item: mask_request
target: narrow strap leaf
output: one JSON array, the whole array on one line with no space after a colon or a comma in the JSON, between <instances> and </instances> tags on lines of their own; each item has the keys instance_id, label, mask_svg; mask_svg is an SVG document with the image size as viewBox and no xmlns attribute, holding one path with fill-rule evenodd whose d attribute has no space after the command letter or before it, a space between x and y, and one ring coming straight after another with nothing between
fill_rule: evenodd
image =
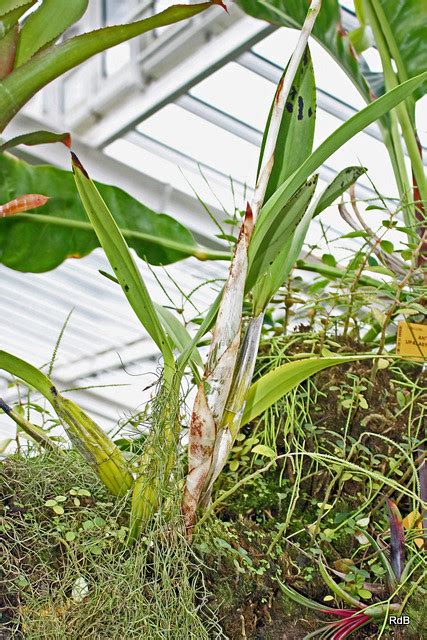
<instances>
[{"instance_id":1,"label":"narrow strap leaf","mask_svg":"<svg viewBox=\"0 0 427 640\"><path fill-rule=\"evenodd\" d=\"M117 278L133 310L140 321L160 350L165 360L165 365L173 367L174 359L166 335L145 284L119 228L103 199L81 163L75 154L72 154L72 163L76 184L84 207L95 232Z\"/></svg>"}]
</instances>

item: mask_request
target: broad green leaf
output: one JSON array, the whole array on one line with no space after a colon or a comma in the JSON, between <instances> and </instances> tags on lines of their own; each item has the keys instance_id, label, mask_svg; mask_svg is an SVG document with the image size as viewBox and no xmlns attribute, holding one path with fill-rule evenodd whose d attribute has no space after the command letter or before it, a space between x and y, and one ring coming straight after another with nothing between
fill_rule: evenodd
<instances>
[{"instance_id":1,"label":"broad green leaf","mask_svg":"<svg viewBox=\"0 0 427 640\"><path fill-rule=\"evenodd\" d=\"M272 297L283 284L288 276L292 268L299 256L313 216L313 207L309 206L315 191L317 180L317 175L316 180L306 184L301 194L300 204L302 217L298 223L294 233L285 235L278 252L276 256L272 261L267 270L262 276L258 278L253 289L253 299L254 315L256 316L264 310Z\"/></svg>"},{"instance_id":2,"label":"broad green leaf","mask_svg":"<svg viewBox=\"0 0 427 640\"><path fill-rule=\"evenodd\" d=\"M317 357L289 362L269 372L256 381L250 388L246 399L246 403L242 419L242 426L248 423L267 409L285 395L313 375L329 367L361 359L365 359L372 356L357 355L355 356Z\"/></svg>"},{"instance_id":3,"label":"broad green leaf","mask_svg":"<svg viewBox=\"0 0 427 640\"><path fill-rule=\"evenodd\" d=\"M259 444L252 449L252 453L253 453L266 457L273 459L276 457L276 452L271 448L265 445Z\"/></svg>"},{"instance_id":4,"label":"broad green leaf","mask_svg":"<svg viewBox=\"0 0 427 640\"><path fill-rule=\"evenodd\" d=\"M61 44L55 45L44 50L14 71L4 80L0 84L0 133L21 108L34 94L53 80L87 60L98 53L149 31L190 18L220 2L215 1L186 5L175 5L170 7L158 14L130 24L108 27L74 37Z\"/></svg>"},{"instance_id":5,"label":"broad green leaf","mask_svg":"<svg viewBox=\"0 0 427 640\"><path fill-rule=\"evenodd\" d=\"M354 136L404 100L416 90L427 78L427 71L415 78L411 79L385 94L367 106L344 123L316 149L313 153L285 182L262 207L251 242L250 249L252 256L256 256L266 251L268 244L268 238L272 236L281 221L282 211L289 199L311 174L317 169L336 151Z\"/></svg>"},{"instance_id":6,"label":"broad green leaf","mask_svg":"<svg viewBox=\"0 0 427 640\"><path fill-rule=\"evenodd\" d=\"M0 203L5 203L24 193L39 193L50 196L48 203L37 212L0 219L0 263L19 271L42 272L55 268L67 258L85 256L99 246L99 242L84 212L71 173L51 166L34 166L6 154L0 154ZM140 257L155 265L171 263L191 255L204 259L215 256L215 252L206 251L195 243L193 236L186 228L170 216L156 213L116 187L97 183L98 188L109 209L113 211L115 219L130 245ZM223 252L222 259L229 259L228 253ZM41 237L44 245L39 246ZM40 250L34 251L36 245Z\"/></svg>"},{"instance_id":7,"label":"broad green leaf","mask_svg":"<svg viewBox=\"0 0 427 640\"><path fill-rule=\"evenodd\" d=\"M1 145L0 146L0 154L7 150L22 144L29 146L33 146L41 144L45 144L61 142L70 148L71 144L71 138L69 133L54 133L49 131L41 130L21 135L11 139Z\"/></svg>"},{"instance_id":8,"label":"broad green leaf","mask_svg":"<svg viewBox=\"0 0 427 640\"><path fill-rule=\"evenodd\" d=\"M314 73L309 47L307 46L288 96L282 118L274 154L274 162L265 196L265 202L276 190L306 159L312 151L315 127L316 105L316 91ZM261 166L273 108L277 93L276 91L264 131L258 166L257 181ZM278 91L288 70L288 64L278 85Z\"/></svg>"},{"instance_id":9,"label":"broad green leaf","mask_svg":"<svg viewBox=\"0 0 427 640\"><path fill-rule=\"evenodd\" d=\"M367 172L366 168L358 166L352 166L340 171L337 175L324 191L317 205L314 215L318 215L325 209L331 205L339 197L358 180L361 176Z\"/></svg>"},{"instance_id":10,"label":"broad green leaf","mask_svg":"<svg viewBox=\"0 0 427 640\"><path fill-rule=\"evenodd\" d=\"M288 201L283 203L275 219L275 226L261 225L264 208L269 205L270 199L262 209L260 217L256 225L249 247L249 264L245 290L250 291L254 284L267 273L281 253L284 244L294 233L313 195L319 177L315 175L302 186Z\"/></svg>"},{"instance_id":11,"label":"broad green leaf","mask_svg":"<svg viewBox=\"0 0 427 640\"><path fill-rule=\"evenodd\" d=\"M73 170L77 188L85 210L102 247L119 282L134 312L163 355L166 366L173 366L174 360L166 335L155 308L141 275L135 263L124 238L116 222L101 195L76 156L72 153L73 163Z\"/></svg>"},{"instance_id":12,"label":"broad green leaf","mask_svg":"<svg viewBox=\"0 0 427 640\"><path fill-rule=\"evenodd\" d=\"M52 43L71 26L80 19L87 9L88 4L88 0L48 0L43 0L42 4L28 17L24 24L20 33L15 63L15 67L19 67L26 62L36 53L44 47Z\"/></svg>"}]
</instances>

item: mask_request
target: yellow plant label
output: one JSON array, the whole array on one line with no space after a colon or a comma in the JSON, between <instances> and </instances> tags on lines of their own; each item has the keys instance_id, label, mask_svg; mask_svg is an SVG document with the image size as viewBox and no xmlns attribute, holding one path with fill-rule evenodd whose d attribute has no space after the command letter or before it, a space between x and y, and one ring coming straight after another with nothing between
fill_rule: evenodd
<instances>
[{"instance_id":1,"label":"yellow plant label","mask_svg":"<svg viewBox=\"0 0 427 640\"><path fill-rule=\"evenodd\" d=\"M401 321L398 323L397 338L397 345L396 350L397 354L415 361L422 362L427 359L427 325L411 323Z\"/></svg>"}]
</instances>

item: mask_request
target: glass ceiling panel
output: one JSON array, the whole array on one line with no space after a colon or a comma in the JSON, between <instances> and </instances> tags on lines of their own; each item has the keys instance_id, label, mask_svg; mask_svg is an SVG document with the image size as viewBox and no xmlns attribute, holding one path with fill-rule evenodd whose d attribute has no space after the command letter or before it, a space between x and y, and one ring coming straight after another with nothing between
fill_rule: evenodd
<instances>
[{"instance_id":1,"label":"glass ceiling panel","mask_svg":"<svg viewBox=\"0 0 427 640\"><path fill-rule=\"evenodd\" d=\"M254 183L258 157L258 151L257 147L195 115L175 105L168 105L137 127L138 131L166 144L176 150L194 158L197 162L201 162L216 168L223 173L232 176L241 182L251 185Z\"/></svg>"},{"instance_id":2,"label":"glass ceiling panel","mask_svg":"<svg viewBox=\"0 0 427 640\"><path fill-rule=\"evenodd\" d=\"M275 89L274 84L236 63L229 63L222 69L214 73L191 89L190 94L208 103L257 129L262 130L265 124L274 94Z\"/></svg>"},{"instance_id":3,"label":"glass ceiling panel","mask_svg":"<svg viewBox=\"0 0 427 640\"><path fill-rule=\"evenodd\" d=\"M229 211L234 211L234 201L230 186L223 178L215 177L207 169L199 168L194 162L192 166L177 159L169 160L159 155L160 149L155 153L143 147L145 140L141 137L138 143L123 139L116 140L105 148L105 152L110 156L125 164L169 185L178 190L193 196L197 193L201 200L209 206L223 208ZM234 190L237 196L242 193L242 189L235 183ZM237 206L241 206L242 202L237 201ZM167 148L163 154L167 156Z\"/></svg>"}]
</instances>

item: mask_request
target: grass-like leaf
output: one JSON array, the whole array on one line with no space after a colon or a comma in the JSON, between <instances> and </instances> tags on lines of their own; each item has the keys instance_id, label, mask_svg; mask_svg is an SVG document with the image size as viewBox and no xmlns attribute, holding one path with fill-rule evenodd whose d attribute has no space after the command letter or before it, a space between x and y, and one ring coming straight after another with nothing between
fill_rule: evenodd
<instances>
[{"instance_id":1,"label":"grass-like leaf","mask_svg":"<svg viewBox=\"0 0 427 640\"><path fill-rule=\"evenodd\" d=\"M160 350L164 358L166 366L174 368L174 358L165 332L145 284L127 245L122 233L96 187L77 157L72 153L72 163L76 184L84 207L95 232L115 274L133 310L140 321Z\"/></svg>"}]
</instances>

